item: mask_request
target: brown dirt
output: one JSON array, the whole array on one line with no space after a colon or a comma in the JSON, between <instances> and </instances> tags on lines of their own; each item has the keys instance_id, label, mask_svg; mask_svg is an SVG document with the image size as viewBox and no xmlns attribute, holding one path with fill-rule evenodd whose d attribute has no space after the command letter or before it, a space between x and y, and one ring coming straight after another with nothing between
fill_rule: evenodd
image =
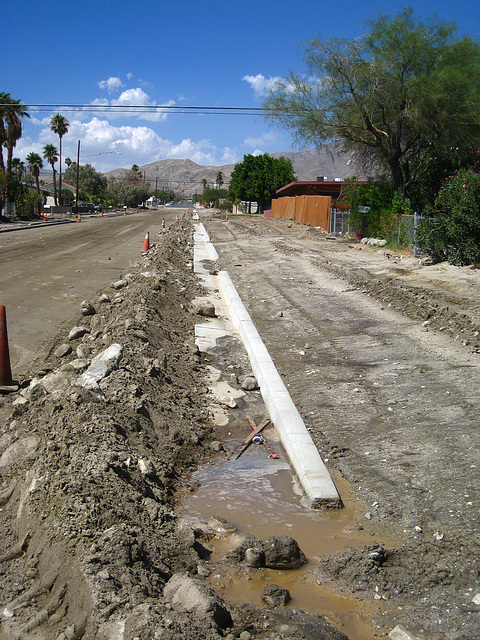
<instances>
[{"instance_id":1,"label":"brown dirt","mask_svg":"<svg viewBox=\"0 0 480 640\"><path fill-rule=\"evenodd\" d=\"M204 293L192 271L192 229L189 221L172 226L141 266L133 270L124 289L106 291L110 302L93 301L98 313L72 320L89 328L89 333L71 343L74 352L59 361L53 351L66 340L64 332L53 342L48 359L34 365L21 393L1 398L0 467L0 638L90 639L179 638L343 638L320 619L295 610L230 606L234 627L221 630L210 617L176 611L163 597L163 588L172 575L186 572L196 575L205 553L192 531L180 526L175 497L188 486L189 471L212 455L211 442L217 438L206 384L205 363L194 345L192 299ZM404 546L388 551L375 545L321 561L318 581L333 581L363 597L393 600L397 614L378 618L379 628L388 629L400 622L426 638L453 640L480 638L479 607L471 601L480 588L478 507L467 508L462 495L475 496L477 436L474 430L478 375L480 278L478 271L429 264L407 256L326 239L323 232L282 221L253 221L241 217L227 224L219 217L206 226L220 255L218 266L228 269L325 459L351 482L357 497L364 499L372 517L406 540ZM369 364L359 339L379 316L394 323L405 342L413 332L432 358L409 366L412 386L380 388L372 372L393 375L379 360L393 336L390 324L383 344L368 342ZM432 397L444 391L454 368L463 382L455 382L455 403L447 405L451 413L441 417L443 405L436 411L430 436L428 419L416 411L395 416L421 382ZM100 393L75 386L81 359L86 363L114 342L124 347L119 365L100 384ZM337 339L332 326L322 332L320 315L337 295L345 312L333 311L345 334L354 313L344 297L349 294L373 315L361 319L359 310L349 341ZM449 440L439 454L428 454L439 420ZM426 433L401 435L396 418L405 430L415 419ZM240 376L249 364L225 356ZM439 357L444 363L434 381L429 380ZM395 375L399 375L402 347L398 347ZM372 415L370 407L382 407L386 416ZM453 427L454 416L469 445ZM324 370L320 381L315 381L317 367ZM332 368L341 359L341 375ZM445 505L457 515L454 523Z\"/></svg>"}]
</instances>

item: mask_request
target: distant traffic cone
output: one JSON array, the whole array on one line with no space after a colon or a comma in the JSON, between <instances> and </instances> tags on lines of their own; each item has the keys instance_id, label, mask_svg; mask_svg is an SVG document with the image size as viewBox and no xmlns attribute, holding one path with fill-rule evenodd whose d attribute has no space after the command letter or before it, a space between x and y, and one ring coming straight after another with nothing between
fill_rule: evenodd
<instances>
[{"instance_id":1,"label":"distant traffic cone","mask_svg":"<svg viewBox=\"0 0 480 640\"><path fill-rule=\"evenodd\" d=\"M81 217L79 213L78 215L77 222L81 222Z\"/></svg>"},{"instance_id":2,"label":"distant traffic cone","mask_svg":"<svg viewBox=\"0 0 480 640\"><path fill-rule=\"evenodd\" d=\"M161 228L164 229L165 229L165 220L162 220Z\"/></svg>"},{"instance_id":3,"label":"distant traffic cone","mask_svg":"<svg viewBox=\"0 0 480 640\"><path fill-rule=\"evenodd\" d=\"M142 248L142 253L144 252L148 252L150 248L149 237L149 233L147 230Z\"/></svg>"},{"instance_id":4,"label":"distant traffic cone","mask_svg":"<svg viewBox=\"0 0 480 640\"><path fill-rule=\"evenodd\" d=\"M177 213L176 215L176 221L178 222L179 221L179 217Z\"/></svg>"},{"instance_id":5,"label":"distant traffic cone","mask_svg":"<svg viewBox=\"0 0 480 640\"><path fill-rule=\"evenodd\" d=\"M102 209L101 213L101 217L104 217L104 213Z\"/></svg>"},{"instance_id":6,"label":"distant traffic cone","mask_svg":"<svg viewBox=\"0 0 480 640\"><path fill-rule=\"evenodd\" d=\"M0 389L5 390L12 390L12 378L9 353L7 329L6 316L6 308L2 304L0 307Z\"/></svg>"}]
</instances>

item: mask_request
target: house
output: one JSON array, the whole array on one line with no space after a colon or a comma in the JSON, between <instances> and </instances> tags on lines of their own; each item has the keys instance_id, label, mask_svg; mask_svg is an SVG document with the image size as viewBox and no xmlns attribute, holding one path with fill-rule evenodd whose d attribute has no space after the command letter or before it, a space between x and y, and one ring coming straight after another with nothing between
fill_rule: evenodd
<instances>
[{"instance_id":1,"label":"house","mask_svg":"<svg viewBox=\"0 0 480 640\"><path fill-rule=\"evenodd\" d=\"M333 206L342 206L342 198L345 196L345 189L347 185L370 184L364 181L350 182L346 182L340 179L330 180L323 178L316 181L304 182L292 182L277 190L276 197L311 196L331 196L331 201Z\"/></svg>"},{"instance_id":2,"label":"house","mask_svg":"<svg viewBox=\"0 0 480 640\"><path fill-rule=\"evenodd\" d=\"M62 194L60 204L61 207L65 208L65 211L57 211L60 212L65 212L73 207L75 203L76 191L76 187L62 181L62 190L67 189L72 192L73 196ZM54 195L54 187L52 181L41 186L42 193L47 196L44 201L44 206L51 208L55 206ZM58 180L56 186L58 196Z\"/></svg>"},{"instance_id":3,"label":"house","mask_svg":"<svg viewBox=\"0 0 480 640\"><path fill-rule=\"evenodd\" d=\"M329 181L324 178L316 181L306 182L292 182L275 191L277 196L272 202L272 210L264 213L271 217L285 217L304 224L320 227L329 233L331 226L331 212L332 206L336 209L346 209L347 205L342 205L341 200L345 193L345 187L349 185L368 184L367 182L350 182L346 183L342 180Z\"/></svg>"}]
</instances>

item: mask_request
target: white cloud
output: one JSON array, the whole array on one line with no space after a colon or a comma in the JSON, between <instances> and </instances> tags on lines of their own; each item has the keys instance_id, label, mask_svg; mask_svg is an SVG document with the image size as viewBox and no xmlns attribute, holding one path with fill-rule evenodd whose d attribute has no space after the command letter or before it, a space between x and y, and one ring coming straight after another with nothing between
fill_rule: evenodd
<instances>
[{"instance_id":1,"label":"white cloud","mask_svg":"<svg viewBox=\"0 0 480 640\"><path fill-rule=\"evenodd\" d=\"M109 93L116 91L124 86L120 78L116 77L111 77L107 80L103 80L98 83L99 88L103 89L107 89Z\"/></svg>"},{"instance_id":2,"label":"white cloud","mask_svg":"<svg viewBox=\"0 0 480 640\"><path fill-rule=\"evenodd\" d=\"M251 155L256 156L262 155L265 153L260 149L255 149L252 153Z\"/></svg>"},{"instance_id":3,"label":"white cloud","mask_svg":"<svg viewBox=\"0 0 480 640\"><path fill-rule=\"evenodd\" d=\"M92 164L97 170L105 172L118 167L130 167L134 163L141 165L168 158L189 159L201 165L219 165L216 146L208 138L194 141L189 138L176 142L162 138L149 126L115 126L106 119L94 116L90 121L86 122L79 118L71 120L68 132L63 139L63 158L69 157L76 161L79 140L81 141L80 162ZM15 155L24 160L31 150L43 155L43 146L48 143L58 145L58 137L50 130L49 121L40 132L37 143L30 138L22 137L17 146ZM230 150L224 149L224 155Z\"/></svg>"},{"instance_id":4,"label":"white cloud","mask_svg":"<svg viewBox=\"0 0 480 640\"><path fill-rule=\"evenodd\" d=\"M247 137L244 141L245 146L253 148L266 145L270 145L274 143L278 140L278 135L273 132L266 132L261 136L256 138L254 137Z\"/></svg>"},{"instance_id":5,"label":"white cloud","mask_svg":"<svg viewBox=\"0 0 480 640\"><path fill-rule=\"evenodd\" d=\"M274 77L266 78L261 74L257 74L256 76L246 75L241 79L249 83L255 92L256 96L261 97L266 95L268 91L277 89L276 88L285 80L278 76Z\"/></svg>"},{"instance_id":6,"label":"white cloud","mask_svg":"<svg viewBox=\"0 0 480 640\"><path fill-rule=\"evenodd\" d=\"M169 100L161 105L157 105L156 100L151 100L148 94L142 88L138 87L123 91L118 98L110 100L103 98L98 98L89 103L93 106L99 107L103 106L107 107L104 111L100 110L95 112L101 116L108 117L109 119L131 117L135 117L139 120L144 120L154 122L158 122L165 121L168 116L168 109L162 109L162 107L169 107L175 104L175 100ZM111 106L115 107L115 109L107 109ZM125 106L125 110L120 108ZM136 110L135 107L141 107Z\"/></svg>"},{"instance_id":7,"label":"white cloud","mask_svg":"<svg viewBox=\"0 0 480 640\"><path fill-rule=\"evenodd\" d=\"M221 160L221 164L232 164L236 163L240 161L239 156L239 155L236 149L232 149L228 147L225 147L223 151L222 157Z\"/></svg>"}]
</instances>

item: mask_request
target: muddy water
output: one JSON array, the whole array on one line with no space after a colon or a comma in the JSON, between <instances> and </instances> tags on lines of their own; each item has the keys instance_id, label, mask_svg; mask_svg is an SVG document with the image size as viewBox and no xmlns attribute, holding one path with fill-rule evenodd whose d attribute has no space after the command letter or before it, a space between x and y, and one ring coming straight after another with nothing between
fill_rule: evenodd
<instances>
[{"instance_id":1,"label":"muddy water","mask_svg":"<svg viewBox=\"0 0 480 640\"><path fill-rule=\"evenodd\" d=\"M383 632L372 624L372 616L386 610L387 602L375 600L375 594L371 593L371 602L367 604L355 601L350 594L316 582L315 570L320 557L339 553L348 548L358 548L375 543L396 544L381 535L378 528L374 529L364 515L373 508L354 500L345 481L338 477L334 479L345 506L339 510L312 511L303 504L302 494L278 445L275 430L264 431L270 450L281 453L278 460L270 458L263 445L252 445L238 460L234 460L236 451L232 452L231 459L214 462L199 470L192 477L200 486L187 502L185 516L212 522L212 516L223 518L236 528L236 532L232 533L218 531L215 537L204 544L211 552L209 566L211 570L210 583L226 601L235 604L246 602L262 605L260 593L269 581L289 589L292 599L288 606L323 616L352 640L371 640L375 638L386 638L388 631ZM295 571L281 571L228 566L220 563L226 552L238 544L241 534L246 532L264 540L272 535L288 535L294 538L308 558L307 566Z\"/></svg>"}]
</instances>

